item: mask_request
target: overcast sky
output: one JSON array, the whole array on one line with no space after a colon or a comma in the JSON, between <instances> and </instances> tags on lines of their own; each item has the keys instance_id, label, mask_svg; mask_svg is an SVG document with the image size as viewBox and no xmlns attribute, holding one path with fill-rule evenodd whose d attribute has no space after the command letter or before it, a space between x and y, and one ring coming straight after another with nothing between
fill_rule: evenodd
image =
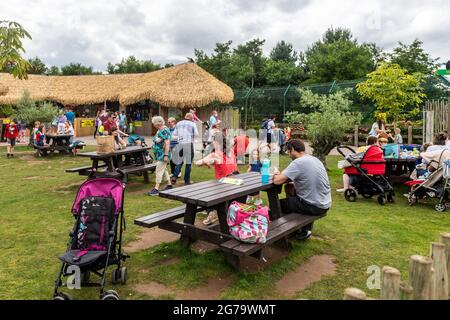
<instances>
[{"instance_id":1,"label":"overcast sky","mask_svg":"<svg viewBox=\"0 0 450 320\"><path fill-rule=\"evenodd\" d=\"M187 57L194 57L194 48L200 48L209 53L215 47L215 43L230 40L238 44L256 37L266 39L265 50L266 55L279 40L292 42L297 51L302 51L318 39L328 27L345 27L351 29L360 42L374 42L386 50L392 49L398 41L409 43L417 37L423 41L426 50L443 61L450 60L450 0L409 1L391 0L347 0L343 1L329 0L256 0L251 1L229 0L175 0L155 1L133 0L2 0L0 12L0 20L13 20L19 22L31 33L33 41L26 41L27 57L39 56L46 64L61 66L75 61L92 66L98 71L104 71L108 62L119 62L121 58L133 55L140 59L150 59L160 64L185 62Z\"/></svg>"}]
</instances>

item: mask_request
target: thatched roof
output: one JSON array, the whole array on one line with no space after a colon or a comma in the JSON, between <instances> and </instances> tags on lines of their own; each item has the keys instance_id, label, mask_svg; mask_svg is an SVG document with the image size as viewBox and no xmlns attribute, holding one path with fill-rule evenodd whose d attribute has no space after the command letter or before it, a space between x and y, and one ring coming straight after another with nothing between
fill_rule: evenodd
<instances>
[{"instance_id":1,"label":"thatched roof","mask_svg":"<svg viewBox=\"0 0 450 320\"><path fill-rule=\"evenodd\" d=\"M8 91L8 87L5 86L0 84L0 96L3 95L5 95Z\"/></svg>"},{"instance_id":2,"label":"thatched roof","mask_svg":"<svg viewBox=\"0 0 450 320\"><path fill-rule=\"evenodd\" d=\"M230 103L234 97L232 89L195 64L191 63L187 63L145 74L132 74L77 76L45 76L29 75L28 80L18 80L7 74L0 74L0 91L2 85L8 87L8 92L0 97L0 104L14 104L19 100L24 90L28 90L34 100L46 100L58 102L65 105L80 105L101 103L105 101L118 101L123 105L129 105L147 99L167 107L201 107L216 101L223 103Z\"/></svg>"}]
</instances>

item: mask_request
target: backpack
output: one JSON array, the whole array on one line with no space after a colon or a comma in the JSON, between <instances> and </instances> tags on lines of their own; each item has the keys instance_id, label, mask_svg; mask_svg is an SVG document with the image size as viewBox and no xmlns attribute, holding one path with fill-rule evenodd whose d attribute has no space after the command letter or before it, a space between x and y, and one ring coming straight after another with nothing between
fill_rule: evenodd
<instances>
[{"instance_id":1,"label":"backpack","mask_svg":"<svg viewBox=\"0 0 450 320\"><path fill-rule=\"evenodd\" d=\"M264 244L267 240L266 238L270 221L267 207L243 204L235 201L230 206L227 213L227 223L229 227L230 234L236 239L242 242L249 243Z\"/></svg>"},{"instance_id":2,"label":"backpack","mask_svg":"<svg viewBox=\"0 0 450 320\"><path fill-rule=\"evenodd\" d=\"M268 124L271 119L266 119L261 123L261 127L259 128L266 130L268 129Z\"/></svg>"},{"instance_id":3,"label":"backpack","mask_svg":"<svg viewBox=\"0 0 450 320\"><path fill-rule=\"evenodd\" d=\"M112 225L115 209L114 198L104 197L94 197L96 196L83 199L80 205L81 206L79 222L77 230L77 236L76 249L81 250L77 255L78 259L90 251L103 251L107 249L109 233Z\"/></svg>"}]
</instances>

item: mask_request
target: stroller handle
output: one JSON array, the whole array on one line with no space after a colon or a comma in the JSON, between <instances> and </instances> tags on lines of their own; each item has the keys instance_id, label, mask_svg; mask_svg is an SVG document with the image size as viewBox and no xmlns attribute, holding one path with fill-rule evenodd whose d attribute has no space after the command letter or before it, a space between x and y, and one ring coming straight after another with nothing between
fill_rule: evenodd
<instances>
[{"instance_id":1,"label":"stroller handle","mask_svg":"<svg viewBox=\"0 0 450 320\"><path fill-rule=\"evenodd\" d=\"M352 148L348 146L342 145L337 147L337 151L345 158L346 156L343 151L345 149L349 150L353 153L357 152Z\"/></svg>"}]
</instances>

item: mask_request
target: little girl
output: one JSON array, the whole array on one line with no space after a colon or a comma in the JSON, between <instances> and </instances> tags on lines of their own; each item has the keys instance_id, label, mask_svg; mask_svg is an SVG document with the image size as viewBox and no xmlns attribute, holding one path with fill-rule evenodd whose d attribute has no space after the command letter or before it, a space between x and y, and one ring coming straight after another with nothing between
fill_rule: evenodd
<instances>
[{"instance_id":1,"label":"little girl","mask_svg":"<svg viewBox=\"0 0 450 320\"><path fill-rule=\"evenodd\" d=\"M262 165L262 163L260 159L260 153L258 149L254 149L251 154L251 158L247 172L256 172L261 173ZM259 193L253 194L248 196L246 202L249 203L253 202L253 196L256 196L257 198L254 202L255 205L262 205L261 192L257 192Z\"/></svg>"},{"instance_id":2,"label":"little girl","mask_svg":"<svg viewBox=\"0 0 450 320\"><path fill-rule=\"evenodd\" d=\"M14 148L16 144L16 140L19 136L19 132L15 120L12 120L6 127L4 133L4 138L6 138L8 144L7 147L7 158L14 157Z\"/></svg>"},{"instance_id":3,"label":"little girl","mask_svg":"<svg viewBox=\"0 0 450 320\"><path fill-rule=\"evenodd\" d=\"M226 139L226 135L219 132L214 134L212 144L213 142L214 152L202 159L197 161L195 165L200 166L205 165L209 167L214 166L215 174L215 179L220 179L231 175L238 174L238 170L235 157L232 148L227 149ZM209 216L202 223L208 226L218 220L217 213L212 210L207 210Z\"/></svg>"}]
</instances>

